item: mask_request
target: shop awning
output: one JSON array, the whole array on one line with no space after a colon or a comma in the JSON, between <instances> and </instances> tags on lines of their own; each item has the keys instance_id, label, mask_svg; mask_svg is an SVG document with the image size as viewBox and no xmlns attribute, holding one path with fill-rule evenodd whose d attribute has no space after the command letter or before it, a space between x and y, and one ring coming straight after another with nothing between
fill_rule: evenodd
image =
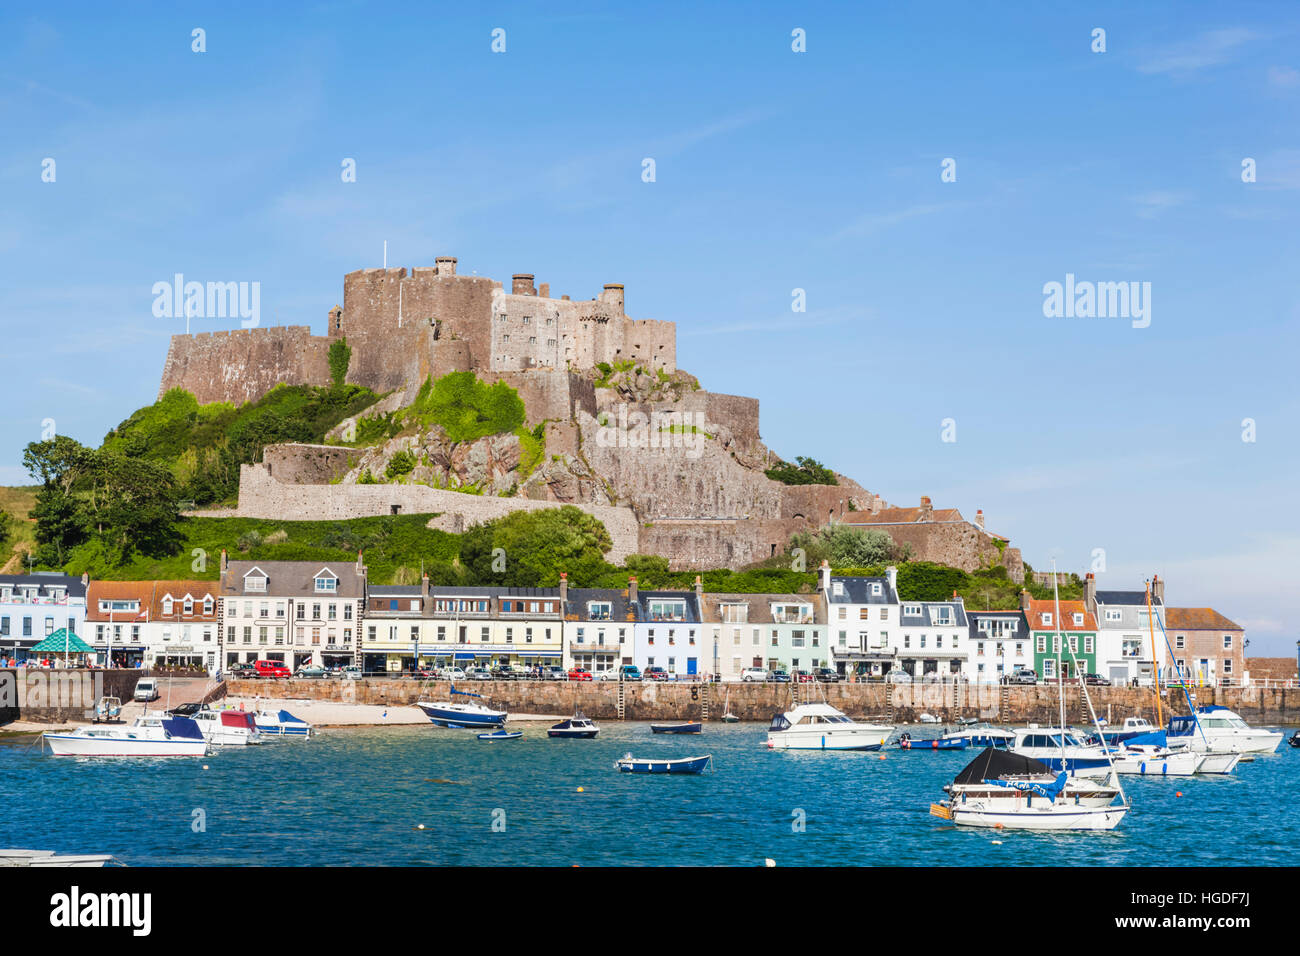
<instances>
[{"instance_id":1,"label":"shop awning","mask_svg":"<svg viewBox=\"0 0 1300 956\"><path fill-rule=\"evenodd\" d=\"M94 649L75 634L64 628L55 631L29 650L33 653L94 653Z\"/></svg>"}]
</instances>

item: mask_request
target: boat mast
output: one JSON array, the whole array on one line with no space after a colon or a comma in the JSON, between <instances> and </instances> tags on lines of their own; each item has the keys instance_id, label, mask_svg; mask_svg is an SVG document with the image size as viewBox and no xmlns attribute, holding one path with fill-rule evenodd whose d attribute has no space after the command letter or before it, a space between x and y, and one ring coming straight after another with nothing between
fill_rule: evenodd
<instances>
[{"instance_id":1,"label":"boat mast","mask_svg":"<svg viewBox=\"0 0 1300 956\"><path fill-rule=\"evenodd\" d=\"M1152 605L1151 585L1149 579L1146 584L1146 599L1152 656L1152 663L1154 679L1154 688L1157 711L1157 727L1163 727L1162 704L1160 692L1159 669L1157 662L1156 645L1154 635L1154 623Z\"/></svg>"},{"instance_id":2,"label":"boat mast","mask_svg":"<svg viewBox=\"0 0 1300 956\"><path fill-rule=\"evenodd\" d=\"M1062 661L1061 652L1062 634L1060 624L1059 588L1055 562L1053 558L1052 565L1052 570L1054 594L1054 620L1056 624L1056 666L1058 689L1059 720L1058 725L1061 754L1061 768L1064 772L1067 767L1065 753L1065 711L1063 691Z\"/></svg>"}]
</instances>

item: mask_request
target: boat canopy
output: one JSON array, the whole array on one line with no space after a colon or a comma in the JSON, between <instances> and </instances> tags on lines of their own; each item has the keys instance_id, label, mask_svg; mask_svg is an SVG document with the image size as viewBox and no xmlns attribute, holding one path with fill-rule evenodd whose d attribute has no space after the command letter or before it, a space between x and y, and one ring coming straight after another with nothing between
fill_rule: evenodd
<instances>
[{"instance_id":1,"label":"boat canopy","mask_svg":"<svg viewBox=\"0 0 1300 956\"><path fill-rule=\"evenodd\" d=\"M278 720L282 723L301 723L301 721L286 710L279 710L277 714Z\"/></svg>"},{"instance_id":2,"label":"boat canopy","mask_svg":"<svg viewBox=\"0 0 1300 956\"><path fill-rule=\"evenodd\" d=\"M1196 730L1197 718L1193 715L1187 716L1174 716L1169 718L1167 733L1169 737L1178 737L1193 736Z\"/></svg>"},{"instance_id":3,"label":"boat canopy","mask_svg":"<svg viewBox=\"0 0 1300 956\"><path fill-rule=\"evenodd\" d=\"M1129 746L1155 746L1164 748L1168 746L1167 733L1163 730L1153 730L1149 732L1137 734L1124 740L1123 744Z\"/></svg>"},{"instance_id":4,"label":"boat canopy","mask_svg":"<svg viewBox=\"0 0 1300 956\"><path fill-rule=\"evenodd\" d=\"M192 718L176 716L162 719L161 724L169 737L202 740L203 735L197 723Z\"/></svg>"},{"instance_id":5,"label":"boat canopy","mask_svg":"<svg viewBox=\"0 0 1300 956\"><path fill-rule=\"evenodd\" d=\"M968 764L955 778L956 784L978 784L986 781L1008 776L1017 775L1047 774L1052 772L1047 765L1035 759L993 747L987 747Z\"/></svg>"},{"instance_id":6,"label":"boat canopy","mask_svg":"<svg viewBox=\"0 0 1300 956\"><path fill-rule=\"evenodd\" d=\"M220 712L221 724L228 727L244 727L250 729L254 729L256 725L252 714L242 711L224 711Z\"/></svg>"}]
</instances>

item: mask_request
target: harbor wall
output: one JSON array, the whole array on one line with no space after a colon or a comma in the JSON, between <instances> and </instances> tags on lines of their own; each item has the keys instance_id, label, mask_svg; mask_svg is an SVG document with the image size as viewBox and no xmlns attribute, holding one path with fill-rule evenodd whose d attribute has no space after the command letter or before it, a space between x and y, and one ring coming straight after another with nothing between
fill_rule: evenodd
<instances>
[{"instance_id":1,"label":"harbor wall","mask_svg":"<svg viewBox=\"0 0 1300 956\"><path fill-rule=\"evenodd\" d=\"M769 722L773 714L790 708L794 692L807 701L825 699L850 716L886 718L896 723L915 723L925 711L950 724L963 716L1005 724L1054 723L1058 715L1055 687L961 684L888 685L879 683L803 685L744 683L716 684L639 682L624 684L624 720L700 719L707 703L709 720L721 719L725 704L741 720ZM360 680L229 680L229 695L237 697L293 698L388 706L409 705L420 699L448 700L450 689L448 682L371 678ZM513 713L567 715L579 710L595 719L618 719L618 684L614 682L475 681L472 690ZM1222 704L1240 713L1248 722L1262 726L1300 724L1300 689L1196 688L1197 704ZM1154 698L1150 690L1121 687L1089 687L1097 717L1116 723L1135 714L1156 722ZM1067 721L1080 726L1090 722L1079 687L1066 687ZM1187 713L1187 705L1180 690L1165 694L1164 713Z\"/></svg>"},{"instance_id":2,"label":"harbor wall","mask_svg":"<svg viewBox=\"0 0 1300 956\"><path fill-rule=\"evenodd\" d=\"M50 723L64 723L91 719L95 702L103 696L117 697L124 702L131 700L137 681L146 674L136 670L109 670L22 668L0 670L0 724L16 720Z\"/></svg>"}]
</instances>

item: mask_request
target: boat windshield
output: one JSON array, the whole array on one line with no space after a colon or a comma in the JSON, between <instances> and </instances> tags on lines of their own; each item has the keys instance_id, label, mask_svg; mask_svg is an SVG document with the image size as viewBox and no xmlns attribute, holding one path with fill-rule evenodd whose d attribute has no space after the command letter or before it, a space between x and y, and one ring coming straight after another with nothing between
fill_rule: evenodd
<instances>
[{"instance_id":1,"label":"boat windshield","mask_svg":"<svg viewBox=\"0 0 1300 956\"><path fill-rule=\"evenodd\" d=\"M773 717L769 730L772 731L781 731L787 729L791 726L790 722L784 714L778 714Z\"/></svg>"}]
</instances>

